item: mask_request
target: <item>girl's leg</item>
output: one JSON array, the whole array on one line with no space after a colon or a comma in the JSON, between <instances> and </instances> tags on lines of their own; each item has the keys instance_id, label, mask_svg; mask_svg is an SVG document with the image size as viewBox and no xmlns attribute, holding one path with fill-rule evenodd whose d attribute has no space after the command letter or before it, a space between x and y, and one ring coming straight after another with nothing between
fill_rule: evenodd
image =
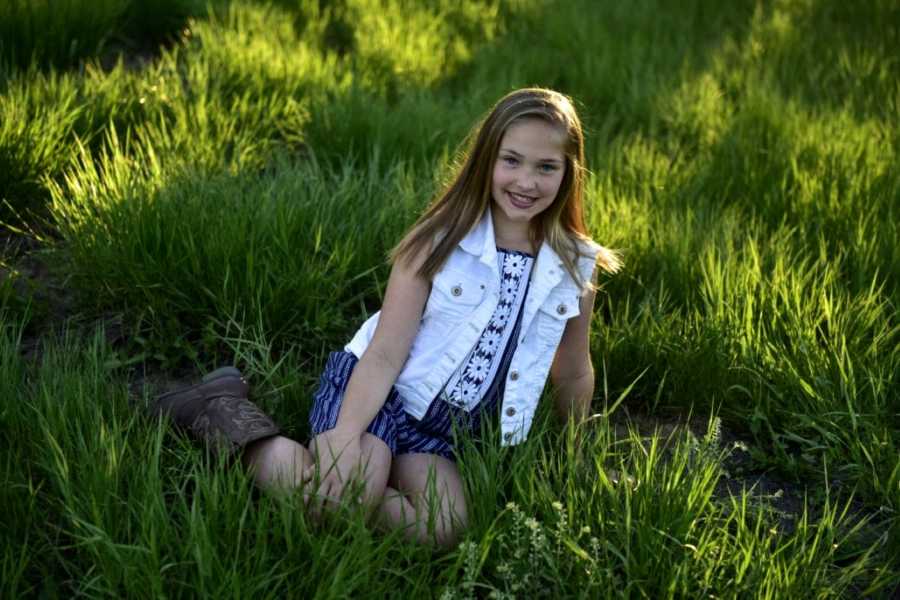
<instances>
[{"instance_id":1,"label":"girl's leg","mask_svg":"<svg viewBox=\"0 0 900 600\"><path fill-rule=\"evenodd\" d=\"M407 538L425 543L434 542L445 549L454 546L467 526L467 513L463 485L457 465L452 461L440 456L421 453L410 453L396 456L391 467L388 487L385 492L379 511L380 521L390 528L402 528Z\"/></svg>"},{"instance_id":2,"label":"girl's leg","mask_svg":"<svg viewBox=\"0 0 900 600\"><path fill-rule=\"evenodd\" d=\"M259 487L268 491L289 491L302 486L304 479L303 475L313 463L313 459L309 451L301 444L289 438L282 436L276 436L257 441L247 447L242 456L242 463L251 473L255 482Z\"/></svg>"},{"instance_id":3,"label":"girl's leg","mask_svg":"<svg viewBox=\"0 0 900 600\"><path fill-rule=\"evenodd\" d=\"M316 473L326 474L332 467L333 460L328 452L322 461L302 445L279 434L279 429L272 419L246 398L249 388L237 369L226 367L210 373L199 384L157 396L150 408L155 416L168 416L180 427L187 430L206 443L214 453L229 458L240 454L242 462L252 473L256 483L267 491L290 491L306 487L307 482L315 483ZM391 468L391 452L385 442L370 433L363 433L360 442L361 452L358 469L347 475L362 483L360 500L373 510L380 504ZM304 488L304 493L314 494L317 490ZM317 499L315 507L321 506L323 499ZM336 498L327 502L335 505Z\"/></svg>"},{"instance_id":4,"label":"girl's leg","mask_svg":"<svg viewBox=\"0 0 900 600\"><path fill-rule=\"evenodd\" d=\"M367 514L371 514L380 504L385 493L392 462L392 456L390 448L382 439L365 431L360 438L361 454L357 468L351 474L341 474L341 480L350 479L344 486L344 494L353 494L350 498L358 501L365 507ZM318 436L310 442L311 455L317 464L312 473L318 472L320 477L324 477L335 465L337 456L332 457L332 453L323 448L320 454L317 444ZM313 501L313 512L318 514L318 507L325 505L335 508L340 498L319 497L309 499ZM309 489L306 494L315 494L315 490Z\"/></svg>"},{"instance_id":5,"label":"girl's leg","mask_svg":"<svg viewBox=\"0 0 900 600\"><path fill-rule=\"evenodd\" d=\"M241 461L251 472L257 485L270 492L289 492L302 489L307 495L316 493L311 487L314 482L316 472L324 475L331 466L331 459L319 460L319 456L310 452L307 448L292 439L282 436L277 436L257 441L247 447ZM353 474L361 479L360 499L365 505L373 508L378 506L385 492L391 465L391 454L387 445L380 438L365 432L361 439L362 455L358 473ZM311 489L304 489L309 484ZM326 499L319 499L319 504Z\"/></svg>"}]
</instances>

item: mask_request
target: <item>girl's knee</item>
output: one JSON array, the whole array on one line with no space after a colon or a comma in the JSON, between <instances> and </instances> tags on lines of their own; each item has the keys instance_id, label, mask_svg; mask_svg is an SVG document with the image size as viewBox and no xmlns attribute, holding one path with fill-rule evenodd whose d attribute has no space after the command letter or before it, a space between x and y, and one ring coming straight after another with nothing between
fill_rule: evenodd
<instances>
[{"instance_id":1,"label":"girl's knee","mask_svg":"<svg viewBox=\"0 0 900 600\"><path fill-rule=\"evenodd\" d=\"M257 441L245 450L242 459L243 463L253 475L255 482L261 487L266 488L293 489L302 485L304 481L305 473L312 463L312 458L306 448L292 439L282 436L275 436Z\"/></svg>"},{"instance_id":2,"label":"girl's knee","mask_svg":"<svg viewBox=\"0 0 900 600\"><path fill-rule=\"evenodd\" d=\"M455 548L459 543L468 528L468 524L465 517L454 516L449 522L439 527L435 527L434 536L434 542L440 548L449 550Z\"/></svg>"},{"instance_id":3,"label":"girl's knee","mask_svg":"<svg viewBox=\"0 0 900 600\"><path fill-rule=\"evenodd\" d=\"M464 499L460 497L444 497L439 508L430 511L430 516L426 521L425 535L423 541L431 542L444 549L452 549L458 544L468 528L468 518Z\"/></svg>"}]
</instances>

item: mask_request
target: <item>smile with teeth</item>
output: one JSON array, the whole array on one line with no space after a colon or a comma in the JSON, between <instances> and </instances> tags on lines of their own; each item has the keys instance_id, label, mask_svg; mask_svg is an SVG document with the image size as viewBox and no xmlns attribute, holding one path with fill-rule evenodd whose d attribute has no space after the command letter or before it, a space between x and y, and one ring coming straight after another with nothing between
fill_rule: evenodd
<instances>
[{"instance_id":1,"label":"smile with teeth","mask_svg":"<svg viewBox=\"0 0 900 600\"><path fill-rule=\"evenodd\" d=\"M516 207L522 209L530 208L538 198L529 196L518 194L508 191L508 195L512 204Z\"/></svg>"}]
</instances>

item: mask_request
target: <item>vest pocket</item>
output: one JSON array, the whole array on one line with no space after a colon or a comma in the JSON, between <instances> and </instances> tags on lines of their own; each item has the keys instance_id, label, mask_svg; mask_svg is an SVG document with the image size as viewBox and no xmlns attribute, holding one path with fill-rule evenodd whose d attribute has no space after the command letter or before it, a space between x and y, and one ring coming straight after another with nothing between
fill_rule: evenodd
<instances>
[{"instance_id":1,"label":"vest pocket","mask_svg":"<svg viewBox=\"0 0 900 600\"><path fill-rule=\"evenodd\" d=\"M544 342L551 347L557 345L561 337L567 320L580 315L578 291L574 289L562 289L552 293L539 308L538 315L538 332Z\"/></svg>"},{"instance_id":2,"label":"vest pocket","mask_svg":"<svg viewBox=\"0 0 900 600\"><path fill-rule=\"evenodd\" d=\"M445 269L437 274L433 281L432 288L426 307L425 316L436 316L440 319L459 320L468 316L480 305L485 293L485 286L473 281L471 277L463 272Z\"/></svg>"}]
</instances>

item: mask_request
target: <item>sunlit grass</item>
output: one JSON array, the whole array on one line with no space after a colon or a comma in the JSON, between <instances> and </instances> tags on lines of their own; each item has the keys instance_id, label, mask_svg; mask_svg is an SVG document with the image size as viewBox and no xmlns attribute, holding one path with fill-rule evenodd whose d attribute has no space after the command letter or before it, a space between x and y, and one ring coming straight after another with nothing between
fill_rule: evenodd
<instances>
[{"instance_id":1,"label":"sunlit grass","mask_svg":"<svg viewBox=\"0 0 900 600\"><path fill-rule=\"evenodd\" d=\"M4 443L2 509L12 516L0 569L6 598L45 588L50 595L300 594L345 595L529 595L549 589L560 595L887 597L900 580L900 431L900 283L898 126L895 117L900 90L898 12L887 0L851 6L831 1L666 5L650 0L628 3L509 1L457 1L219 2L209 5L179 38L139 69L124 59L112 67L92 58L65 72L38 64L2 73L0 104L0 221L39 229L83 316L123 316L125 340L112 349L100 337L51 341L36 365L19 358L21 322L36 310L13 288L14 270L0 285L0 312L4 318L0 371ZM357 515L316 527L297 508L254 493L245 475L206 464L200 451L138 415L125 394L128 367L201 368L234 361L248 373L258 401L301 440L311 391L327 351L342 346L361 319L378 308L388 270L383 258L430 196L471 123L511 87L539 84L573 94L588 130L588 223L597 240L624 251L626 270L603 283L591 342L599 380L596 410L633 384L621 409L718 415L751 444L753 464L804 486L809 497L791 532L751 492L730 497L715 491L726 469L715 441L684 436L615 439L606 420L596 419L578 450L546 421L522 449L468 451L463 461L474 527L460 550L443 556L368 532Z\"/></svg>"}]
</instances>

